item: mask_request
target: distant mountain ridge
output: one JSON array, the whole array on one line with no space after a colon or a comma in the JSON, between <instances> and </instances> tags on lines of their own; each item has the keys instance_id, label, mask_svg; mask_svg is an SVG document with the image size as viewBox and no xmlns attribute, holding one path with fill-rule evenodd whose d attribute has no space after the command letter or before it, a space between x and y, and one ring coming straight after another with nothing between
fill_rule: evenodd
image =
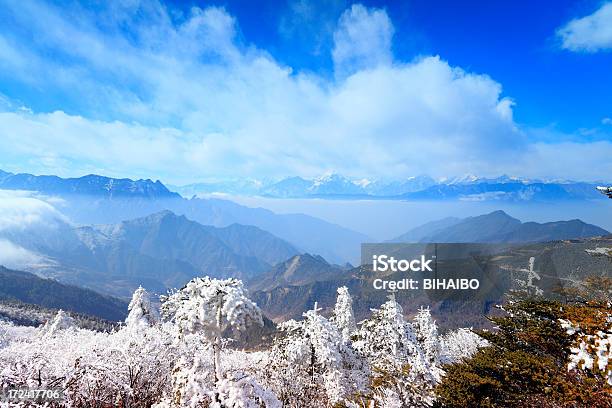
<instances>
[{"instance_id":1,"label":"distant mountain ridge","mask_svg":"<svg viewBox=\"0 0 612 408\"><path fill-rule=\"evenodd\" d=\"M10 173L0 170L0 189L41 191L50 194L77 194L97 196L126 198L133 197L156 198L174 198L180 195L170 191L158 180L154 182L149 179L143 180L119 179L96 175L92 174L76 178L62 178L52 175L45 175L37 176L25 173L17 174Z\"/></svg>"},{"instance_id":2,"label":"distant mountain ridge","mask_svg":"<svg viewBox=\"0 0 612 408\"><path fill-rule=\"evenodd\" d=\"M463 200L532 201L598 199L603 197L595 191L598 183L558 180L534 180L504 175L493 178L478 177L473 175L437 180L425 175L421 175L398 180L383 180L363 178L350 178L333 173L310 179L294 176L277 181L248 178L204 183L196 183L183 186L171 186L176 192L170 191L161 181L143 180L119 179L91 174L76 178L62 178L51 175L14 174L0 170L0 189L14 189L40 191L51 194L78 194L112 198L151 198L155 199L189 197L205 194L218 193L242 195L255 195L279 198L333 198L356 199L434 200L457 199Z\"/></svg>"},{"instance_id":3,"label":"distant mountain ridge","mask_svg":"<svg viewBox=\"0 0 612 408\"><path fill-rule=\"evenodd\" d=\"M453 242L464 243L468 242L495 243L543 242L558 240L584 238L607 235L609 232L597 226L585 223L580 220L561 221L544 223L529 222L523 223L519 220L512 217L503 211L499 210L488 214L462 219L453 218L432 222L416 228L391 240L390 242L431 242L444 243Z\"/></svg>"},{"instance_id":4,"label":"distant mountain ridge","mask_svg":"<svg viewBox=\"0 0 612 408\"><path fill-rule=\"evenodd\" d=\"M435 180L427 176L410 177L404 180L384 182L379 180L359 179L351 179L334 173L311 179L302 178L298 176L288 177L278 181L236 180L220 183L199 183L172 187L177 191L186 196L201 194L220 193L252 195L256 195L279 198L338 197L392 197L411 192L419 191L436 184Z\"/></svg>"},{"instance_id":5,"label":"distant mountain ridge","mask_svg":"<svg viewBox=\"0 0 612 408\"><path fill-rule=\"evenodd\" d=\"M514 201L518 202L531 201L553 201L566 200L597 199L596 184L584 183L570 183L562 184L554 183L532 182L527 183L514 181L502 182L481 181L472 183L450 184L437 184L421 191L403 194L398 198L416 200L430 200L453 199L476 201Z\"/></svg>"},{"instance_id":6,"label":"distant mountain ridge","mask_svg":"<svg viewBox=\"0 0 612 408\"><path fill-rule=\"evenodd\" d=\"M276 182L252 180L234 180L223 183L200 183L174 187L179 193L190 196L201 194L220 193L243 195L256 195L277 198L382 199L405 200L444 200L451 199L484 201L485 200L510 201L535 201L601 199L594 187L598 185L594 183L554 180L547 181L526 179L504 175L496 178L483 178L470 175L462 177L438 180L424 175L391 181L349 178L336 174L329 174L308 180L297 176L286 178Z\"/></svg>"}]
</instances>

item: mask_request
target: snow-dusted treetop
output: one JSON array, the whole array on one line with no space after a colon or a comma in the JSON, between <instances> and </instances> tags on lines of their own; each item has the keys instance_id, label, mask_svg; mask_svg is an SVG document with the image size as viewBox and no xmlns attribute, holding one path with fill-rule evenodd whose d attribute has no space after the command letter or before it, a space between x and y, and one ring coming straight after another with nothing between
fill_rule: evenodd
<instances>
[{"instance_id":1,"label":"snow-dusted treetop","mask_svg":"<svg viewBox=\"0 0 612 408\"><path fill-rule=\"evenodd\" d=\"M344 341L349 341L352 334L356 332L357 328L352 307L352 298L346 286L337 288L338 296L333 315L332 320L340 330Z\"/></svg>"},{"instance_id":2,"label":"snow-dusted treetop","mask_svg":"<svg viewBox=\"0 0 612 408\"><path fill-rule=\"evenodd\" d=\"M206 277L192 279L184 288L169 296L163 298L162 315L176 324L180 336L190 333L201 332L210 334L206 337L217 337L227 328L231 326L240 330L244 328L251 322L263 325L261 312L257 305L247 297L242 281L233 278L222 280Z\"/></svg>"},{"instance_id":3,"label":"snow-dusted treetop","mask_svg":"<svg viewBox=\"0 0 612 408\"><path fill-rule=\"evenodd\" d=\"M134 293L128 307L129 313L126 319L126 323L128 327L143 327L155 325L159 322L159 313L156 308L152 304L149 293L145 289L140 286Z\"/></svg>"},{"instance_id":4,"label":"snow-dusted treetop","mask_svg":"<svg viewBox=\"0 0 612 408\"><path fill-rule=\"evenodd\" d=\"M77 326L73 318L67 314L67 313L60 309L57 313L52 320L46 322L44 326L41 329L41 334L44 336L52 336L56 333L61 330L66 330Z\"/></svg>"},{"instance_id":5,"label":"snow-dusted treetop","mask_svg":"<svg viewBox=\"0 0 612 408\"><path fill-rule=\"evenodd\" d=\"M411 323L405 321L402 307L396 302L395 298L392 294L388 301L381 305L380 309L372 309L372 317L363 322L358 333L359 338L355 343L355 347L363 354L379 362L386 362L395 361L404 362L408 357L416 355L419 352Z\"/></svg>"},{"instance_id":6,"label":"snow-dusted treetop","mask_svg":"<svg viewBox=\"0 0 612 408\"><path fill-rule=\"evenodd\" d=\"M432 364L439 364L440 346L438 336L437 326L430 313L429 307L425 308L421 307L414 319L413 325L417 341L420 343L428 362Z\"/></svg>"},{"instance_id":7,"label":"snow-dusted treetop","mask_svg":"<svg viewBox=\"0 0 612 408\"><path fill-rule=\"evenodd\" d=\"M221 341L223 332L230 326L238 330L243 330L251 321L263 325L261 310L247 297L242 281L233 278L222 280L205 277L203 278L195 278L179 291L167 297L162 298L162 315L167 319L173 322L179 339L190 333L199 333L212 344L215 376L217 383L223 380L223 372L221 366Z\"/></svg>"}]
</instances>

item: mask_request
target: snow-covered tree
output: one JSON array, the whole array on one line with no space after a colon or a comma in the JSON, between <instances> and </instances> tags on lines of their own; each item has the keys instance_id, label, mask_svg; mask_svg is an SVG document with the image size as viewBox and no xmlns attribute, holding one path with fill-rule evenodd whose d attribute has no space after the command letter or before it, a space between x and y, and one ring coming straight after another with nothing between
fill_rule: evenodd
<instances>
[{"instance_id":1,"label":"snow-covered tree","mask_svg":"<svg viewBox=\"0 0 612 408\"><path fill-rule=\"evenodd\" d=\"M102 333L71 327L53 331L52 335L38 335L13 341L0 351L0 388L28 386L63 388L66 398L65 406L149 406L160 399L162 394L169 391L171 367L177 356L170 337L165 335L157 328L147 328L137 332L130 330L121 330L109 333ZM66 327L59 324L54 327Z\"/></svg>"},{"instance_id":2,"label":"snow-covered tree","mask_svg":"<svg viewBox=\"0 0 612 408\"><path fill-rule=\"evenodd\" d=\"M403 315L403 310L392 293L387 301L378 309L373 309L371 318L363 322L356 335L355 348L370 364L374 373L373 387L372 392L374 401L382 398L383 394L390 398L389 390L393 390L404 404L411 406L426 406L434 400L433 387L440 377L441 371L436 367L429 363L415 335L413 325L406 321Z\"/></svg>"},{"instance_id":3,"label":"snow-covered tree","mask_svg":"<svg viewBox=\"0 0 612 408\"><path fill-rule=\"evenodd\" d=\"M126 325L131 328L152 326L158 323L160 319L158 310L153 305L149 294L145 289L140 286L134 293L128 307L129 313L126 319Z\"/></svg>"},{"instance_id":4,"label":"snow-covered tree","mask_svg":"<svg viewBox=\"0 0 612 408\"><path fill-rule=\"evenodd\" d=\"M277 398L275 394L259 384L257 380L248 374L241 372L237 372L226 375L228 377L220 381L217 385L217 390L221 403L217 402L211 404L211 408L281 408L282 404Z\"/></svg>"},{"instance_id":5,"label":"snow-covered tree","mask_svg":"<svg viewBox=\"0 0 612 408\"><path fill-rule=\"evenodd\" d=\"M357 330L353 309L352 305L353 301L347 287L344 286L337 289L338 295L331 321L340 329L344 342L349 342L352 336Z\"/></svg>"},{"instance_id":6,"label":"snow-covered tree","mask_svg":"<svg viewBox=\"0 0 612 408\"><path fill-rule=\"evenodd\" d=\"M429 308L425 308L421 307L414 319L413 323L416 339L422 349L429 364L439 366L440 348L437 326L431 315Z\"/></svg>"},{"instance_id":7,"label":"snow-covered tree","mask_svg":"<svg viewBox=\"0 0 612 408\"><path fill-rule=\"evenodd\" d=\"M290 406L301 406L308 401L315 406L324 406L337 403L348 396L365 388L367 379L367 368L355 353L351 346L345 343L338 328L327 319L320 314L315 304L314 309L304 313L304 319L300 321L290 320L279 326L286 335L278 340L272 350L270 359L273 381L284 404Z\"/></svg>"},{"instance_id":8,"label":"snow-covered tree","mask_svg":"<svg viewBox=\"0 0 612 408\"><path fill-rule=\"evenodd\" d=\"M40 334L43 336L51 336L55 335L59 331L77 327L76 326L74 319L64 311L60 309L57 313L52 320L46 322L44 326L41 327Z\"/></svg>"},{"instance_id":9,"label":"snow-covered tree","mask_svg":"<svg viewBox=\"0 0 612 408\"><path fill-rule=\"evenodd\" d=\"M394 295L391 295L388 301L381 305L380 309L372 309L372 317L362 322L360 328L357 332L357 339L354 344L355 348L375 366L382 368L393 366L402 365L409 362L420 353L411 323L405 321L402 307L396 301Z\"/></svg>"},{"instance_id":10,"label":"snow-covered tree","mask_svg":"<svg viewBox=\"0 0 612 408\"><path fill-rule=\"evenodd\" d=\"M223 280L207 278L194 278L180 290L162 299L162 314L166 320L172 323L177 339L185 341L187 336L200 335L204 341L203 347L213 349L213 361L214 384L212 391L214 397L210 403L221 403L221 397L218 387L221 381L225 379L221 363L222 346L224 340L223 333L230 327L238 331L243 330L251 323L263 325L261 312L255 303L246 296L246 292L241 281L236 279L230 279ZM174 394L184 394L188 396L192 407L198 398L208 398L203 392L206 386L191 379L184 385L201 390L174 390ZM185 363L175 369L175 377L181 377L181 371L188 370L187 375L194 370L202 371L200 367L201 361L199 357L194 359L191 366ZM174 402L183 405L185 401L180 400ZM180 382L175 381L175 385L181 386ZM194 397L194 392L199 393Z\"/></svg>"},{"instance_id":11,"label":"snow-covered tree","mask_svg":"<svg viewBox=\"0 0 612 408\"><path fill-rule=\"evenodd\" d=\"M440 338L440 360L441 364L451 364L459 362L469 358L477 352L480 348L488 346L489 344L485 339L475 333L471 329L465 328L462 328L449 332Z\"/></svg>"},{"instance_id":12,"label":"snow-covered tree","mask_svg":"<svg viewBox=\"0 0 612 408\"><path fill-rule=\"evenodd\" d=\"M162 312L163 316L174 323L179 338L191 333L202 333L212 345L214 353L215 376L217 381L222 380L222 373L220 360L223 332L230 326L239 330L244 329L251 322L263 325L261 312L255 303L247 297L241 280L235 279L218 280L206 277L192 279L187 285L177 292L167 297L163 297Z\"/></svg>"}]
</instances>

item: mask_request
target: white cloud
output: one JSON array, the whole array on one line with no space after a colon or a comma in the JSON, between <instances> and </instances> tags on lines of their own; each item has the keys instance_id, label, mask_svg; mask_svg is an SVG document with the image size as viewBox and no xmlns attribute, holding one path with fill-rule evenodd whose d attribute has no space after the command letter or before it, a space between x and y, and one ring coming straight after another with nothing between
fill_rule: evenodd
<instances>
[{"instance_id":1,"label":"white cloud","mask_svg":"<svg viewBox=\"0 0 612 408\"><path fill-rule=\"evenodd\" d=\"M36 196L31 192L7 190L0 190L0 233L15 231L51 229L57 228L58 224L63 224L68 222L65 216L60 212L51 204Z\"/></svg>"},{"instance_id":2,"label":"white cloud","mask_svg":"<svg viewBox=\"0 0 612 408\"><path fill-rule=\"evenodd\" d=\"M54 262L36 253L38 244L46 242L46 237L53 236L58 232L62 234L60 228L68 226L68 219L52 205L52 203L63 204L52 197L38 196L35 192L7 190L0 190L0 264L10 268L28 270L37 267L48 265Z\"/></svg>"},{"instance_id":3,"label":"white cloud","mask_svg":"<svg viewBox=\"0 0 612 408\"><path fill-rule=\"evenodd\" d=\"M563 48L573 51L582 52L594 52L612 49L612 3L608 2L603 4L597 11L590 15L572 20L564 26L557 30L557 36L561 39Z\"/></svg>"},{"instance_id":4,"label":"white cloud","mask_svg":"<svg viewBox=\"0 0 612 408\"><path fill-rule=\"evenodd\" d=\"M487 77L469 74L452 67L435 56L407 64L382 67L357 73L336 86L325 89L308 77L295 77L278 69L269 71L258 80L250 78L235 89L217 90L214 106L200 100L195 110L184 112L184 124L179 128L162 128L131 123L97 121L60 112L41 114L22 112L0 112L0 133L5 135L0 146L7 154L46 157L52 152L57 156L97 163L108 172L129 175L134 167L148 175L164 173L184 178L192 174L302 174L313 175L330 168L348 174L384 174L409 175L426 170L435 176L464 171L466 157L470 157L470 171L484 172L488 171L490 149L495 149L500 163L521 151L525 142L512 121L510 100L500 98L501 86ZM176 97L196 98L186 87ZM211 124L220 128L216 131L205 131ZM256 64L271 65L269 59ZM223 80L226 84L234 78L228 76Z\"/></svg>"},{"instance_id":5,"label":"white cloud","mask_svg":"<svg viewBox=\"0 0 612 408\"><path fill-rule=\"evenodd\" d=\"M555 179L555 178L575 180L609 180L612 170L612 142L603 140L590 143L581 143L569 141L557 143L535 143L530 145L528 150L520 160L516 163L514 168L510 168L512 174L520 174L532 178Z\"/></svg>"},{"instance_id":6,"label":"white cloud","mask_svg":"<svg viewBox=\"0 0 612 408\"><path fill-rule=\"evenodd\" d=\"M337 29L334 34L334 47L332 53L336 73L342 77L361 70L375 68L381 65L390 65L393 59L391 48L394 29L389 17L384 10L376 9L368 9L361 5L356 4L343 13L339 20Z\"/></svg>"},{"instance_id":7,"label":"white cloud","mask_svg":"<svg viewBox=\"0 0 612 408\"><path fill-rule=\"evenodd\" d=\"M601 124L608 125L612 125L612 118L606 117L604 117L601 122L603 123Z\"/></svg>"},{"instance_id":8,"label":"white cloud","mask_svg":"<svg viewBox=\"0 0 612 408\"><path fill-rule=\"evenodd\" d=\"M28 163L30 172L76 174L88 171L117 176L161 178L172 183L185 183L208 177L314 175L330 170L354 176L381 176L400 177L424 173L439 176L473 173L485 176L511 172L534 149L513 120L513 101L502 96L502 86L491 78L454 67L439 57L425 57L408 63L394 60L391 51L393 27L385 11L354 5L339 18L332 55L338 75L334 80L313 74L297 72L273 59L267 52L241 41L236 20L221 8L194 9L187 15L177 18L156 1L141 1L125 6L116 4L93 15L78 8L64 14L52 6L35 2L11 3L15 22L33 31L34 42L11 48L25 54L30 63L15 74L20 58L0 55L0 73L17 81L36 84L36 88L57 96L58 107L50 112L5 109L0 115L0 155L5 163ZM83 110L79 114L62 110L64 101L72 102ZM564 173L576 170L568 167Z\"/></svg>"},{"instance_id":9,"label":"white cloud","mask_svg":"<svg viewBox=\"0 0 612 408\"><path fill-rule=\"evenodd\" d=\"M41 263L42 258L34 253L14 244L8 240L0 239L0 265L14 269L27 268L31 265Z\"/></svg>"}]
</instances>

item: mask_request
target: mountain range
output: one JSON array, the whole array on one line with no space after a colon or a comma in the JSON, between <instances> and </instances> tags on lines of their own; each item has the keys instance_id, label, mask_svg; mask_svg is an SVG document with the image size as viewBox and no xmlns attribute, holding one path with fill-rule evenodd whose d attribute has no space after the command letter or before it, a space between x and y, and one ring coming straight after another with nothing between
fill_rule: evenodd
<instances>
[{"instance_id":1,"label":"mountain range","mask_svg":"<svg viewBox=\"0 0 612 408\"><path fill-rule=\"evenodd\" d=\"M597 183L563 180L535 180L504 175L496 178L487 178L470 175L454 178L434 179L425 175L416 176L398 180L383 180L363 178L350 178L333 173L310 179L297 176L285 178L279 181L248 178L190 184L181 186L171 186L172 192L161 181L121 179L111 178L92 174L77 178L62 178L51 175L14 174L0 170L0 189L29 190L61 195L82 195L102 198L134 198L165 199L203 195L215 193L282 198L316 198L426 200L440 200L457 199L461 200L535 201L603 199L596 191Z\"/></svg>"},{"instance_id":2,"label":"mountain range","mask_svg":"<svg viewBox=\"0 0 612 408\"><path fill-rule=\"evenodd\" d=\"M25 270L66 284L81 286L126 300L140 284L152 292L165 293L167 289L181 286L194 276L237 277L243 279L264 311L276 319L298 317L317 300L324 307L333 304L338 286L347 285L355 295L357 315L364 315L384 301L385 291L372 291L371 274L362 267L338 266L348 262L358 263L360 244L374 241L361 234L317 218L299 214L277 214L266 209L246 207L227 200L195 197L188 199L169 190L160 181L116 179L92 175L75 179L0 172L0 189L39 191L42 200L51 197L60 199L46 201L56 207L58 216L31 230L25 222L18 228L0 228L0 242L7 241L31 254L32 262ZM522 222L500 210L489 214L465 218L447 218L422 225L392 240L398 242L495 242L525 245L529 243L544 242L539 249L562 248L564 240L607 235L605 230L578 220L544 223ZM470 192L472 197L497 191L503 186L513 195L536 190L530 197L547 196L567 197L586 196L590 187L565 182L543 183L508 178L494 179L470 178L437 182L421 177L393 184L393 197L433 195L465 199L460 192ZM343 190L352 197L369 197L392 185L364 180L349 180L336 175L315 180L288 179L267 192L285 197L297 196L306 189L312 197L323 195L330 197ZM50 292L69 293L60 288L33 280L33 287L49 287ZM474 305L475 309L463 311L476 317L482 314L482 305ZM523 263L528 249L521 253L516 265ZM12 279L27 279L13 274ZM31 298L14 298L26 302ZM37 294L44 298L44 289Z\"/></svg>"},{"instance_id":3,"label":"mountain range","mask_svg":"<svg viewBox=\"0 0 612 408\"><path fill-rule=\"evenodd\" d=\"M428 223L411 230L391 240L390 242L427 242L446 243L451 242L464 243L469 242L492 243L518 243L539 242L609 235L609 232L597 226L585 223L579 219L544 223L528 222L524 223L502 211L498 210L487 214L463 219L451 217Z\"/></svg>"},{"instance_id":4,"label":"mountain range","mask_svg":"<svg viewBox=\"0 0 612 408\"><path fill-rule=\"evenodd\" d=\"M245 279L268 270L274 265L298 253L297 249L290 244L256 227L236 224L221 228L202 225L166 210L147 216L115 224L73 227L59 218L51 229L0 231L0 237L30 252L36 260L28 270L69 283L92 288L98 291L128 298L140 284L153 291L164 293L169 288L180 287L193 277L206 275L219 278L236 277Z\"/></svg>"},{"instance_id":5,"label":"mountain range","mask_svg":"<svg viewBox=\"0 0 612 408\"><path fill-rule=\"evenodd\" d=\"M411 192L419 191L436 184L435 180L427 176L412 177L399 181L386 181L363 179L352 179L336 174L327 174L313 179L307 179L297 176L285 178L279 181L246 179L248 180L237 179L229 180L224 182L198 183L181 186L171 186L174 190L186 196L215 193L222 193L244 195L257 195L278 198L339 197L392 197Z\"/></svg>"},{"instance_id":6,"label":"mountain range","mask_svg":"<svg viewBox=\"0 0 612 408\"><path fill-rule=\"evenodd\" d=\"M178 194L170 191L158 180L154 182L149 179L143 180L119 179L90 174L79 178L62 178L52 175L45 175L37 176L25 173L17 174L10 173L0 170L0 189L15 190L25 190L42 192L46 194L73 195L82 195L112 198L130 197L155 198L177 198Z\"/></svg>"},{"instance_id":7,"label":"mountain range","mask_svg":"<svg viewBox=\"0 0 612 408\"><path fill-rule=\"evenodd\" d=\"M126 298L140 285L159 293L181 286L193 277L206 275L221 278L234 277L242 279L254 290L271 290L285 286L299 286L346 276L350 266L341 266L330 263L320 255L311 255L272 234L257 227L237 224L220 228L199 223L166 210L113 224L74 226L59 218L52 224L47 223L45 228L8 230L0 230L0 237L31 253L35 260L26 270L72 284L88 287L98 291ZM448 218L426 224L398 237L390 242L432 242L517 243L540 242L607 235L607 231L579 220L563 221L539 224L531 222L523 223L502 211L496 211L489 214L462 219Z\"/></svg>"},{"instance_id":8,"label":"mountain range","mask_svg":"<svg viewBox=\"0 0 612 408\"><path fill-rule=\"evenodd\" d=\"M349 178L336 174L327 174L320 177L310 179L294 176L277 181L246 179L234 179L223 182L201 183L171 187L176 191L187 196L221 193L241 195L255 195L277 198L379 199L408 200L445 200L452 199L485 201L490 200L521 202L534 201L601 199L595 188L597 184L593 183L558 180L534 180L505 176L494 178L482 178L474 176L435 180L424 175L389 181L353 178Z\"/></svg>"},{"instance_id":9,"label":"mountain range","mask_svg":"<svg viewBox=\"0 0 612 408\"><path fill-rule=\"evenodd\" d=\"M252 225L268 232L288 242L303 252L316 253L335 263L356 262L359 257L360 243L372 240L365 235L315 217L302 214L277 214L266 209L246 207L227 200L198 198L187 199L169 190L159 181L143 180L116 179L92 175L74 179L70 178L65 179L54 176L36 176L28 174L15 174L3 172L0 175L0 189L35 191L47 196L57 197L61 199L61 211L73 222L80 225L103 224L113 224L167 210L186 217L201 224L219 227L226 227L233 224Z\"/></svg>"}]
</instances>

